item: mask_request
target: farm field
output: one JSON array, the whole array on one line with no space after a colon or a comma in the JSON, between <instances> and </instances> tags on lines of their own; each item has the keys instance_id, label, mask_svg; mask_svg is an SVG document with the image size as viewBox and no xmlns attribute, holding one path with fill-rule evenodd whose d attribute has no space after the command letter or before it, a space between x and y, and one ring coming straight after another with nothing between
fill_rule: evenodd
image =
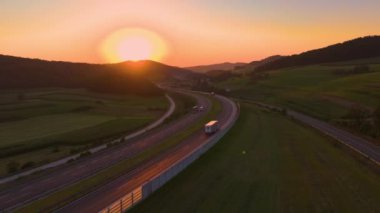
<instances>
[{"instance_id":1,"label":"farm field","mask_svg":"<svg viewBox=\"0 0 380 213\"><path fill-rule=\"evenodd\" d=\"M6 174L7 163L15 161L21 166L26 163L33 164L39 164L57 159L82 150L87 147L91 147L140 128L152 122L164 113L168 106L168 102L164 96L150 97L110 95L94 93L79 89L39 89L24 91L4 91L0 93L0 174Z\"/></svg>"},{"instance_id":2,"label":"farm field","mask_svg":"<svg viewBox=\"0 0 380 213\"><path fill-rule=\"evenodd\" d=\"M145 201L133 208L131 212L380 212L380 173L378 169L367 165L365 161L355 158L335 142L306 127L300 125L279 114L262 110L251 105L243 104L240 118L232 129L214 148Z\"/></svg>"},{"instance_id":3,"label":"farm field","mask_svg":"<svg viewBox=\"0 0 380 213\"><path fill-rule=\"evenodd\" d=\"M258 80L255 82L251 82L248 76L239 78L231 79L224 82L217 83L216 86L223 89L228 88L234 96L262 101L287 107L306 113L324 120L331 120L338 119L347 114L350 109L353 105L359 105L371 110L380 106L380 71L379 58L369 59L311 66L291 68L268 72L267 79ZM356 65L360 65L368 62L371 72L359 74L340 75L335 73L339 69L348 70L353 69Z\"/></svg>"},{"instance_id":4,"label":"farm field","mask_svg":"<svg viewBox=\"0 0 380 213\"><path fill-rule=\"evenodd\" d=\"M132 157L126 158L106 169L87 179L82 180L76 183L54 193L46 197L31 203L16 212L27 212L31 209L41 210L43 211L52 206L56 207L65 204L80 195L87 193L97 186L104 184L111 179L111 180L120 175L128 173L138 165L142 164L146 161L166 152L169 150L174 148L197 131L203 130L204 123L215 118L222 110L222 105L216 98L210 97L208 98L212 103L211 108L205 116L195 123L192 123L188 128L173 134L160 143L148 148ZM191 100L181 100L186 102Z\"/></svg>"}]
</instances>

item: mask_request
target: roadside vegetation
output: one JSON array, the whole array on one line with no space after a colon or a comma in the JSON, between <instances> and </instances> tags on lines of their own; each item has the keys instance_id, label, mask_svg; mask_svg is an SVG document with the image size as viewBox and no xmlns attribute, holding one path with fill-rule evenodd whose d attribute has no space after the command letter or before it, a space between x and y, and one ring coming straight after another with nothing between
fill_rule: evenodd
<instances>
[{"instance_id":1,"label":"roadside vegetation","mask_svg":"<svg viewBox=\"0 0 380 213\"><path fill-rule=\"evenodd\" d=\"M0 92L0 175L11 173L59 159L65 156L77 153L94 146L102 144L145 126L161 116L168 109L168 102L164 96L145 97L130 95L116 95L95 93L80 89L52 89L16 90Z\"/></svg>"},{"instance_id":2,"label":"roadside vegetation","mask_svg":"<svg viewBox=\"0 0 380 213\"><path fill-rule=\"evenodd\" d=\"M367 164L365 160L356 159L340 145L326 137L307 127L302 126L280 114L272 112L246 104L242 104L241 114L236 124L224 138L203 156L187 169L165 185L150 197L132 209L132 213L145 212L380 212L380 172L377 168Z\"/></svg>"},{"instance_id":3,"label":"roadside vegetation","mask_svg":"<svg viewBox=\"0 0 380 213\"><path fill-rule=\"evenodd\" d=\"M203 130L204 124L208 121L216 118L216 117L222 110L220 102L210 96L212 103L212 107L203 118L194 124L190 125L186 130L179 132L168 138L164 141L138 154L131 158L122 161L110 167L87 179L78 182L61 190L57 191L46 197L37 201L31 203L16 212L28 212L28 210L33 209L40 211L46 211L66 204L76 199L104 184L115 178L128 172L140 164L153 158L174 147L197 131Z\"/></svg>"},{"instance_id":4,"label":"roadside vegetation","mask_svg":"<svg viewBox=\"0 0 380 213\"><path fill-rule=\"evenodd\" d=\"M175 103L176 107L175 111L173 113L165 122L168 123L175 120L180 117L186 114L190 111L191 111L194 105L196 105L197 102L196 102L195 98L185 95L178 93L172 92L168 94L173 98L173 99Z\"/></svg>"},{"instance_id":5,"label":"roadside vegetation","mask_svg":"<svg viewBox=\"0 0 380 213\"><path fill-rule=\"evenodd\" d=\"M212 86L224 91L228 94L240 98L253 100L280 106L302 112L323 120L333 123L361 135L373 138L375 142L380 140L380 128L378 120L378 112L380 108L380 58L373 58L342 62L289 68L272 71L258 72L253 70L240 76L217 82L212 83Z\"/></svg>"}]
</instances>

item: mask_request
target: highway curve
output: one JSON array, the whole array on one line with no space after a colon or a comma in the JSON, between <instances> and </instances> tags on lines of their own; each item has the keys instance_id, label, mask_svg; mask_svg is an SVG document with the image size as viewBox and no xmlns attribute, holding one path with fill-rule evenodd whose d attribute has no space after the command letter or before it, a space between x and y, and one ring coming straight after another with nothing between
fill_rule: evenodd
<instances>
[{"instance_id":1,"label":"highway curve","mask_svg":"<svg viewBox=\"0 0 380 213\"><path fill-rule=\"evenodd\" d=\"M328 123L329 122L322 121L304 114L291 110L287 110L287 115L305 124L310 126L331 137L354 150L355 151L371 160L380 166L380 146L372 143L363 138L362 138ZM282 112L283 108L271 105L258 102L253 102L262 107L273 109Z\"/></svg>"},{"instance_id":2,"label":"highway curve","mask_svg":"<svg viewBox=\"0 0 380 213\"><path fill-rule=\"evenodd\" d=\"M50 171L46 171L36 177L26 178L23 180L9 183L10 187L0 191L0 210L11 210L24 205L30 202L44 197L51 193L94 175L103 170L123 160L130 158L152 146L160 143L170 136L187 128L190 124L195 123L204 116L211 108L211 103L208 98L198 94L190 93L186 93L196 98L198 104L204 106L205 110L200 113L190 113L169 124L148 132L142 136L136 138L117 146L106 149L100 152L72 163L56 168Z\"/></svg>"},{"instance_id":3,"label":"highway curve","mask_svg":"<svg viewBox=\"0 0 380 213\"><path fill-rule=\"evenodd\" d=\"M140 186L146 181L150 179L172 165L188 153L189 153L201 145L209 141L209 136L205 135L202 129L175 147L156 157L145 163L139 167L103 186L97 190L66 206L58 211L59 212L69 213L74 212L84 212L82 213L98 212L127 193L135 189ZM228 130L228 126L232 123L238 112L235 104L228 99L217 95L218 100L222 103L222 111L217 118L221 125L218 135Z\"/></svg>"},{"instance_id":4,"label":"highway curve","mask_svg":"<svg viewBox=\"0 0 380 213\"><path fill-rule=\"evenodd\" d=\"M351 148L380 165L380 146L374 144L349 132L338 128L326 122L318 120L309 116L293 111L289 110L288 115L304 123L309 125L314 128L317 129L325 134L330 136Z\"/></svg>"}]
</instances>

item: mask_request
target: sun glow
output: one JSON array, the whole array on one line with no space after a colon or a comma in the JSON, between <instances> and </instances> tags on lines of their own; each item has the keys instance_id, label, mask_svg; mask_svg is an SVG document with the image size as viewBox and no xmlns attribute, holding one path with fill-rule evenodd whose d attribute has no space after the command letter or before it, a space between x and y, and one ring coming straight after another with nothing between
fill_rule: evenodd
<instances>
[{"instance_id":1,"label":"sun glow","mask_svg":"<svg viewBox=\"0 0 380 213\"><path fill-rule=\"evenodd\" d=\"M114 63L130 60L134 61L141 60L151 60L160 61L166 55L167 51L167 46L163 39L157 34L151 31L143 29L137 28L127 28L116 31L105 38L100 47L101 54L107 62Z\"/></svg>"}]
</instances>

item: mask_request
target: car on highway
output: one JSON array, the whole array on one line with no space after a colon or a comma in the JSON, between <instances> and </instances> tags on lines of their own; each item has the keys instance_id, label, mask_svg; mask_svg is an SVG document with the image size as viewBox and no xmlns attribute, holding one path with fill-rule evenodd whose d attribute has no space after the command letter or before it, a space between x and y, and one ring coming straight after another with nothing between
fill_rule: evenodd
<instances>
[{"instance_id":1,"label":"car on highway","mask_svg":"<svg viewBox=\"0 0 380 213\"><path fill-rule=\"evenodd\" d=\"M193 112L200 112L204 110L204 107L202 106L197 106L197 105L193 107Z\"/></svg>"},{"instance_id":2,"label":"car on highway","mask_svg":"<svg viewBox=\"0 0 380 213\"><path fill-rule=\"evenodd\" d=\"M213 134L218 131L219 127L219 122L216 120L211 120L213 121L209 121L206 125L205 123L205 133L209 135Z\"/></svg>"}]
</instances>

